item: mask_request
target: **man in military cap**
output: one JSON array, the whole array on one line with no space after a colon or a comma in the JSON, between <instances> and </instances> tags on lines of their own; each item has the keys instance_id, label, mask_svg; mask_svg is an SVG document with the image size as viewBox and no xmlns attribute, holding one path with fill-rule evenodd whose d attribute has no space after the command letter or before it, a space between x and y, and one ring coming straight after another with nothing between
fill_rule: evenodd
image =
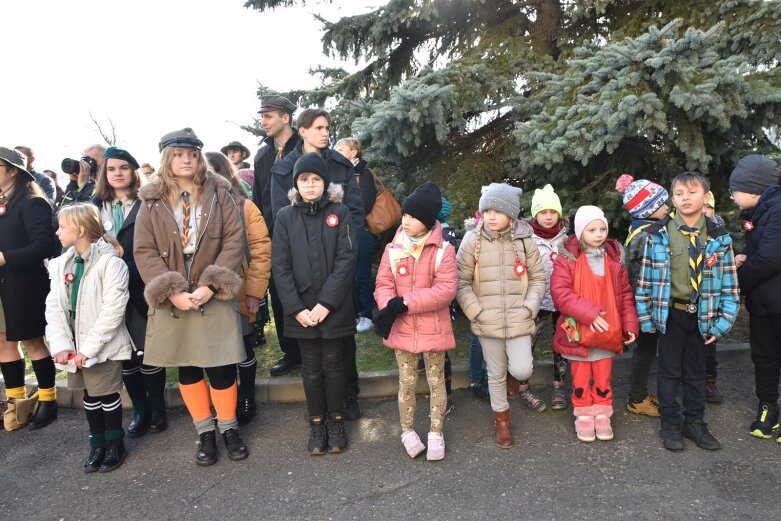
<instances>
[{"instance_id":1,"label":"man in military cap","mask_svg":"<svg viewBox=\"0 0 781 521\"><path fill-rule=\"evenodd\" d=\"M292 127L293 114L298 107L282 96L269 95L261 97L260 122L266 134L254 158L254 173L253 200L260 210L269 229L270 234L273 234L274 217L271 201L271 169L275 163L295 148L301 141L301 137ZM285 375L302 362L297 340L284 337L284 315L281 303L272 276L269 286L273 315L279 342L283 355L280 359L270 370L272 376Z\"/></svg>"},{"instance_id":2,"label":"man in military cap","mask_svg":"<svg viewBox=\"0 0 781 521\"><path fill-rule=\"evenodd\" d=\"M251 167L249 163L245 161L250 155L250 150L241 143L237 141L232 141L221 149L221 152L226 155L237 171L243 169L249 168Z\"/></svg>"}]
</instances>

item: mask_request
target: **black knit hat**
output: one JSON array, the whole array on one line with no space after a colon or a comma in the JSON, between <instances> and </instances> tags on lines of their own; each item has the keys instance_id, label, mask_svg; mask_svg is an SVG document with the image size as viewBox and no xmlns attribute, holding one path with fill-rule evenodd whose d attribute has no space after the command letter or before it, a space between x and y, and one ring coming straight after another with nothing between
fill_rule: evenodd
<instances>
[{"instance_id":1,"label":"black knit hat","mask_svg":"<svg viewBox=\"0 0 781 521\"><path fill-rule=\"evenodd\" d=\"M297 187L297 180L300 175L307 172L314 173L321 177L325 182L326 188L329 183L327 164L320 154L313 152L301 156L296 162L293 169L293 186Z\"/></svg>"},{"instance_id":2,"label":"black knit hat","mask_svg":"<svg viewBox=\"0 0 781 521\"><path fill-rule=\"evenodd\" d=\"M402 205L402 213L411 215L417 219L425 225L427 229L433 228L442 205L441 193L439 188L435 183L427 182L420 186L411 194L405 199Z\"/></svg>"},{"instance_id":3,"label":"black knit hat","mask_svg":"<svg viewBox=\"0 0 781 521\"><path fill-rule=\"evenodd\" d=\"M729 189L731 190L744 192L750 194L761 194L769 187L778 183L780 174L777 163L761 155L756 154L752 154L742 158L737 164L731 174L729 180Z\"/></svg>"}]
</instances>

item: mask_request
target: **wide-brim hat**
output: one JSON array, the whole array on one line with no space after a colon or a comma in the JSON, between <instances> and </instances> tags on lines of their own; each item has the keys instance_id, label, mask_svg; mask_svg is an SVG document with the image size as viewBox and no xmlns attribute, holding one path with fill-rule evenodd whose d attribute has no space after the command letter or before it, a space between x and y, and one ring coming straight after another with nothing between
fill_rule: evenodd
<instances>
[{"instance_id":1,"label":"wide-brim hat","mask_svg":"<svg viewBox=\"0 0 781 521\"><path fill-rule=\"evenodd\" d=\"M27 175L31 181L35 180L34 176L26 169L27 157L23 153L17 150L3 147L0 147L0 159L7 163L11 166L16 168Z\"/></svg>"},{"instance_id":2,"label":"wide-brim hat","mask_svg":"<svg viewBox=\"0 0 781 521\"><path fill-rule=\"evenodd\" d=\"M242 160L246 159L250 156L250 152L248 148L241 143L237 141L232 141L227 145L220 149L222 153L227 156L229 150L233 149L240 150L243 155Z\"/></svg>"}]
</instances>

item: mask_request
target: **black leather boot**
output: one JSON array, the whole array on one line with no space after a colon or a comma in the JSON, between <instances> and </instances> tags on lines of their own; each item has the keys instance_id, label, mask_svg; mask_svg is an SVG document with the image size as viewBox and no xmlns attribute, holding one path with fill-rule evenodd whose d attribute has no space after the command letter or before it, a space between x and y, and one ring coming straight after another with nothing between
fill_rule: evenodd
<instances>
[{"instance_id":1,"label":"black leather boot","mask_svg":"<svg viewBox=\"0 0 781 521\"><path fill-rule=\"evenodd\" d=\"M149 423L149 432L153 434L159 433L167 429L167 414L165 409L162 410L153 410L151 413Z\"/></svg>"},{"instance_id":2,"label":"black leather boot","mask_svg":"<svg viewBox=\"0 0 781 521\"><path fill-rule=\"evenodd\" d=\"M239 427L248 424L258 412L257 406L254 397L239 397L237 405L237 420Z\"/></svg>"},{"instance_id":3,"label":"black leather boot","mask_svg":"<svg viewBox=\"0 0 781 521\"><path fill-rule=\"evenodd\" d=\"M112 471L120 467L123 463L127 456L127 452L124 443L124 439L118 439L114 440L110 440L106 442L105 455L99 469L99 472L103 473Z\"/></svg>"},{"instance_id":4,"label":"black leather boot","mask_svg":"<svg viewBox=\"0 0 781 521\"><path fill-rule=\"evenodd\" d=\"M234 461L242 460L247 458L249 454L248 450L241 438L237 429L233 428L227 430L222 434L229 458Z\"/></svg>"},{"instance_id":5,"label":"black leather boot","mask_svg":"<svg viewBox=\"0 0 781 521\"><path fill-rule=\"evenodd\" d=\"M48 425L54 421L57 417L58 409L58 404L56 400L54 401L39 401L37 407L36 411L28 424L30 429L38 429Z\"/></svg>"},{"instance_id":6,"label":"black leather boot","mask_svg":"<svg viewBox=\"0 0 781 521\"><path fill-rule=\"evenodd\" d=\"M91 449L87 460L84 465L84 473L93 473L98 471L105 456L105 443L103 440L103 433L99 434L94 434L90 435L90 443Z\"/></svg>"},{"instance_id":7,"label":"black leather boot","mask_svg":"<svg viewBox=\"0 0 781 521\"><path fill-rule=\"evenodd\" d=\"M148 410L143 412L134 412L133 418L127 429L127 433L130 438L134 438L144 435L148 430L151 413Z\"/></svg>"},{"instance_id":8,"label":"black leather boot","mask_svg":"<svg viewBox=\"0 0 781 521\"><path fill-rule=\"evenodd\" d=\"M210 466L217 462L216 431L212 430L200 434L199 439L199 449L196 455L196 463L200 466Z\"/></svg>"}]
</instances>

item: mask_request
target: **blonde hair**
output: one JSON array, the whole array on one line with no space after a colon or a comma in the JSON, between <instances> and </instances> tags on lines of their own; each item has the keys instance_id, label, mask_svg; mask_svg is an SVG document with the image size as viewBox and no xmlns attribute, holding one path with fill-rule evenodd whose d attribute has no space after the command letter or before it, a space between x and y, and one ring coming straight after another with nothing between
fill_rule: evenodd
<instances>
[{"instance_id":1,"label":"blonde hair","mask_svg":"<svg viewBox=\"0 0 781 521\"><path fill-rule=\"evenodd\" d=\"M346 137L338 140L334 146L334 149L337 150L342 146L350 148L356 151L356 157L361 159L362 155L362 150L360 142L356 138L352 137Z\"/></svg>"},{"instance_id":2,"label":"blonde hair","mask_svg":"<svg viewBox=\"0 0 781 521\"><path fill-rule=\"evenodd\" d=\"M162 198L167 199L172 206L175 205L179 197L180 190L177 183L171 168L175 148L187 148L185 147L167 147L162 150L160 165L156 175L160 182L160 191ZM197 149L191 149L197 152L196 166L193 181L192 201L199 201L201 187L205 184L208 167L207 161L203 153Z\"/></svg>"},{"instance_id":3,"label":"blonde hair","mask_svg":"<svg viewBox=\"0 0 781 521\"><path fill-rule=\"evenodd\" d=\"M119 243L110 236L104 233L103 225L101 221L101 217L97 207L92 204L86 203L77 203L63 207L59 212L58 217L59 222L71 227L78 232L83 228L86 238L92 243L96 242L101 238L113 246L121 257L123 254L123 249Z\"/></svg>"}]
</instances>

